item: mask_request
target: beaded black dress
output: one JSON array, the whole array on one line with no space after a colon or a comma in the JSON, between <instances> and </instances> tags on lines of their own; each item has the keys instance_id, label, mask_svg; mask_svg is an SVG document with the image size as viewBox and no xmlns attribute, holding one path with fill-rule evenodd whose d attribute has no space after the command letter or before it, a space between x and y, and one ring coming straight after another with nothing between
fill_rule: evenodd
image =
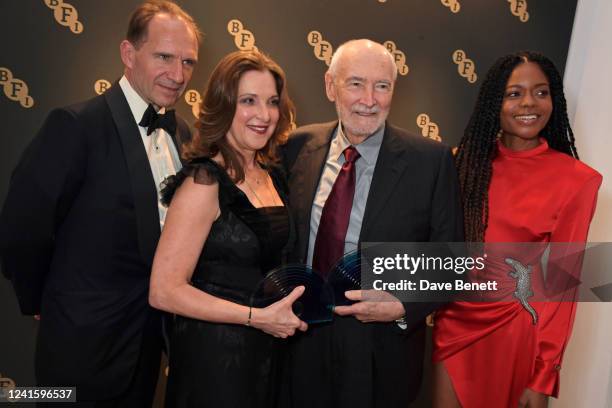
<instances>
[{"instance_id":1,"label":"beaded black dress","mask_svg":"<svg viewBox=\"0 0 612 408\"><path fill-rule=\"evenodd\" d=\"M166 396L166 407L254 407L275 407L280 382L279 371L284 352L284 342L255 328L238 325L214 323L176 316L169 342L169 375ZM269 169L269 174L285 206L255 208L244 193L234 184L224 169L211 159L200 158L190 162L175 176L169 178L162 192L163 201L169 202L174 192L187 177L193 177L196 183L207 184L219 183L219 202L221 214L212 226L192 276L192 286L211 294L241 304L248 305L250 297L260 281L269 270L279 266L293 234L287 204L287 192L283 177L277 169Z\"/></svg>"}]
</instances>

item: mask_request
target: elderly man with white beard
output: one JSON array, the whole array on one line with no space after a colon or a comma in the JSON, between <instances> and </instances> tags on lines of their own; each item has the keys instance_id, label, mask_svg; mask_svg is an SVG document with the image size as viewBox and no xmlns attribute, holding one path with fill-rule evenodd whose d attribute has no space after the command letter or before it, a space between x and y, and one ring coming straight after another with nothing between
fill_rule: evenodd
<instances>
[{"instance_id":1,"label":"elderly man with white beard","mask_svg":"<svg viewBox=\"0 0 612 408\"><path fill-rule=\"evenodd\" d=\"M349 41L337 48L325 77L325 88L328 99L335 104L338 120L330 123L307 125L294 131L284 149L283 160L288 176L291 202L297 229L297 239L292 261L308 264L324 277L343 255L358 248L361 242L455 242L463 239L462 219L456 174L450 147L407 132L386 122L391 106L397 71L393 57L382 44L365 39ZM291 339L282 404L294 407L404 407L417 396L421 381L425 336L425 317L441 305L430 303L402 303L390 294L384 302L366 301L363 291L346 291L347 306L336 306L334 322L310 326L310 330Z\"/></svg>"}]
</instances>

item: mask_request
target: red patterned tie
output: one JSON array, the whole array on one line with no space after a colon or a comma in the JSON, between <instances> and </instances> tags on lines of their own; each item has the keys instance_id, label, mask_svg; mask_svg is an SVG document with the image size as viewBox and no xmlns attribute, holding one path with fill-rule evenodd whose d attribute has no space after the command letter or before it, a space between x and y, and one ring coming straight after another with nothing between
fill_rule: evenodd
<instances>
[{"instance_id":1,"label":"red patterned tie","mask_svg":"<svg viewBox=\"0 0 612 408\"><path fill-rule=\"evenodd\" d=\"M344 254L344 248L354 196L356 175L355 168L355 162L360 156L359 152L352 146L348 146L344 151L345 162L342 166L323 208L315 243L313 258L313 268L323 276L327 276L331 268Z\"/></svg>"}]
</instances>

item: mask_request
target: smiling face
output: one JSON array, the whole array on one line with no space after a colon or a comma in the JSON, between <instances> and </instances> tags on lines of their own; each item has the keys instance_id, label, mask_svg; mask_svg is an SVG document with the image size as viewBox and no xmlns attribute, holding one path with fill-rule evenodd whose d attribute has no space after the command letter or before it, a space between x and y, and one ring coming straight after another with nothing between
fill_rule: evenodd
<instances>
[{"instance_id":1,"label":"smiling face","mask_svg":"<svg viewBox=\"0 0 612 408\"><path fill-rule=\"evenodd\" d=\"M125 74L130 83L137 93L148 103L152 103L156 108L169 107L175 104L184 91L192 75L194 67L197 61L198 43L196 35L187 23L182 19L166 14L157 14L150 21L147 30L147 34L143 42L138 47L126 40L121 43L121 56L125 66Z\"/></svg>"},{"instance_id":2,"label":"smiling face","mask_svg":"<svg viewBox=\"0 0 612 408\"><path fill-rule=\"evenodd\" d=\"M535 147L539 144L538 137L550 119L553 108L548 79L537 63L527 62L519 65L514 69L508 80L505 90L500 113L500 125L503 132L502 139L504 145L515 150L523 150Z\"/></svg>"},{"instance_id":3,"label":"smiling face","mask_svg":"<svg viewBox=\"0 0 612 408\"><path fill-rule=\"evenodd\" d=\"M236 108L232 123L227 135L228 143L245 158L250 157L265 146L275 130L279 119L279 96L274 78L270 71L260 71L252 70L244 73L240 78L236 101Z\"/></svg>"},{"instance_id":4,"label":"smiling face","mask_svg":"<svg viewBox=\"0 0 612 408\"><path fill-rule=\"evenodd\" d=\"M329 100L335 103L338 116L344 127L345 134L351 143L356 144L360 143L377 131L384 123L390 110L393 93L396 67L383 46L369 41L358 41L343 50L334 72L329 71L325 76L326 92Z\"/></svg>"}]
</instances>

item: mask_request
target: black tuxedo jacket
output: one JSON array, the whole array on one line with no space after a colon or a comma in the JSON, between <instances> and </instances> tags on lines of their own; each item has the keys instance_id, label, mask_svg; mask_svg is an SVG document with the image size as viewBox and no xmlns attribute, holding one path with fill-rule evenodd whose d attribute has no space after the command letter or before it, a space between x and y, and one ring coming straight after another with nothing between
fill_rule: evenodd
<instances>
[{"instance_id":1,"label":"black tuxedo jacket","mask_svg":"<svg viewBox=\"0 0 612 408\"><path fill-rule=\"evenodd\" d=\"M155 183L137 125L120 86L116 84L104 94L80 104L52 111L39 132L24 153L12 176L8 194L0 218L0 246L4 273L12 282L23 314L41 314L36 353L36 373L38 384L76 386L79 398L92 399L111 398L121 393L129 385L139 359L156 357L141 355L142 341L158 335L159 314L148 306L149 276L160 230ZM191 137L185 121L179 120L176 143L179 147ZM142 336L146 325L148 333Z\"/></svg>"},{"instance_id":2,"label":"black tuxedo jacket","mask_svg":"<svg viewBox=\"0 0 612 408\"><path fill-rule=\"evenodd\" d=\"M457 179L450 147L410 133L387 123L368 196L360 234L360 242L454 242L463 240L463 226ZM316 389L325 389L326 384L313 385L326 369L299 367L321 357L315 355L294 357L293 374L296 378L292 395L294 406L306 406L310 403L320 406L344 406L343 402L352 401L353 406L378 406L387 408L402 406L416 397L420 385L424 347L424 318L441 304L429 303L405 303L408 330L402 330L394 323L361 323L352 318L336 318L334 323L336 334L340 330L347 333L346 340L332 356L336 360L352 361L353 370L346 372L335 370L339 367L331 365L332 375L327 380L335 389L335 393L346 393L340 400L312 399ZM305 263L308 249L311 208L325 163L336 122L301 127L294 131L284 149L283 161L288 173L290 200L297 226L297 242L293 256L294 261ZM314 325L304 337L315 337L319 328ZM344 376L351 385L343 384L339 376ZM337 352L350 356L338 358ZM300 396L300 389L306 390Z\"/></svg>"}]
</instances>

